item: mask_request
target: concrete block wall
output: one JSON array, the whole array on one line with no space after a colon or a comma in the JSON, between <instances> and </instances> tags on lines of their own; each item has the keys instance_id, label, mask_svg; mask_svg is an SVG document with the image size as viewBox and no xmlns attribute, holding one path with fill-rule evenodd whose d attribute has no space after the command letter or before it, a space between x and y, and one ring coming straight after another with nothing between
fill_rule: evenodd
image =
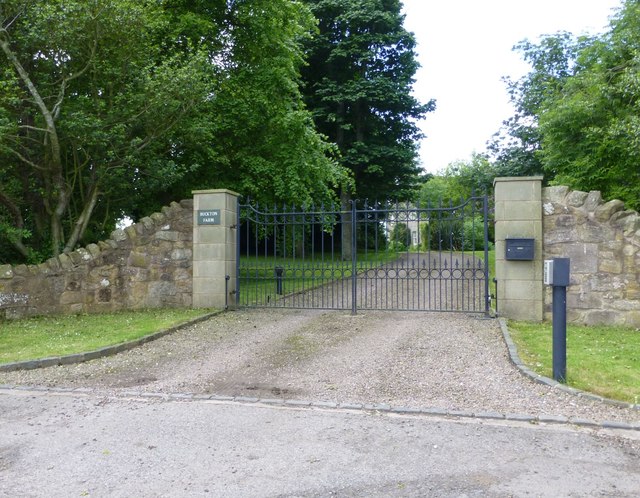
<instances>
[{"instance_id":1,"label":"concrete block wall","mask_svg":"<svg viewBox=\"0 0 640 498\"><path fill-rule=\"evenodd\" d=\"M543 321L543 261L542 254L543 228L542 224L541 189L542 177L505 177L494 180L495 210L496 277L498 281L497 296L499 311L501 315L517 320ZM534 259L529 261L512 261L506 259L506 240L511 238L525 238L534 239Z\"/></svg>"},{"instance_id":2,"label":"concrete block wall","mask_svg":"<svg viewBox=\"0 0 640 498\"><path fill-rule=\"evenodd\" d=\"M198 308L216 308L235 307L237 283L236 271L238 218L238 194L224 189L194 191L193 232L193 307ZM215 224L199 221L199 213L215 212L216 218Z\"/></svg>"}]
</instances>

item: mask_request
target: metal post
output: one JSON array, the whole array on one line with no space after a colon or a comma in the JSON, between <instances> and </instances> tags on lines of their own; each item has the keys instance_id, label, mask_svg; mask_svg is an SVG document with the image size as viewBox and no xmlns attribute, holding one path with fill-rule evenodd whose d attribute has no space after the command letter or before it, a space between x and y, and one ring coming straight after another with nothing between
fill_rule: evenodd
<instances>
[{"instance_id":1,"label":"metal post","mask_svg":"<svg viewBox=\"0 0 640 498\"><path fill-rule=\"evenodd\" d=\"M356 207L356 202L352 200L352 212L351 216L352 232L351 248L352 252L352 315L357 314L357 273L356 269L357 265L357 237L356 230L357 226L356 219L357 214Z\"/></svg>"},{"instance_id":2,"label":"metal post","mask_svg":"<svg viewBox=\"0 0 640 498\"><path fill-rule=\"evenodd\" d=\"M283 293L283 276L284 268L282 267L277 266L276 268L275 266L276 286L276 294L278 295L282 295Z\"/></svg>"},{"instance_id":3,"label":"metal post","mask_svg":"<svg viewBox=\"0 0 640 498\"><path fill-rule=\"evenodd\" d=\"M552 303L553 321L553 353L552 357L553 367L553 379L562 383L566 383L566 287L561 285L554 285L552 289L553 305Z\"/></svg>"},{"instance_id":4,"label":"metal post","mask_svg":"<svg viewBox=\"0 0 640 498\"><path fill-rule=\"evenodd\" d=\"M488 218L489 214L488 209L488 198L486 194L483 197L483 206L484 228L484 265L485 277L484 281L485 301L485 314L488 318L490 314L490 296L489 273L488 239Z\"/></svg>"},{"instance_id":5,"label":"metal post","mask_svg":"<svg viewBox=\"0 0 640 498\"><path fill-rule=\"evenodd\" d=\"M498 281L494 276L493 281L495 285L495 312L497 316L499 312L498 305Z\"/></svg>"},{"instance_id":6,"label":"metal post","mask_svg":"<svg viewBox=\"0 0 640 498\"><path fill-rule=\"evenodd\" d=\"M562 383L566 383L566 288L570 283L570 258L554 258L551 270L552 276L551 280L553 301L552 308L553 316L552 363L554 380Z\"/></svg>"},{"instance_id":7,"label":"metal post","mask_svg":"<svg viewBox=\"0 0 640 498\"><path fill-rule=\"evenodd\" d=\"M225 308L224 306L225 311L228 310L228 297L229 293L228 288L228 284L231 277L228 275L226 275L225 278Z\"/></svg>"}]
</instances>

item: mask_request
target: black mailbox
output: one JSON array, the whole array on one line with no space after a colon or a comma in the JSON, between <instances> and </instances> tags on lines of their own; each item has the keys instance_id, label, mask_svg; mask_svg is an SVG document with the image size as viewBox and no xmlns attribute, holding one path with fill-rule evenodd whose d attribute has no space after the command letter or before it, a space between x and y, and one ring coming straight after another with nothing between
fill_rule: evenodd
<instances>
[{"instance_id":1,"label":"black mailbox","mask_svg":"<svg viewBox=\"0 0 640 498\"><path fill-rule=\"evenodd\" d=\"M529 261L534 259L534 239L522 238L513 238L509 239L506 239L506 251L505 260L518 260Z\"/></svg>"}]
</instances>

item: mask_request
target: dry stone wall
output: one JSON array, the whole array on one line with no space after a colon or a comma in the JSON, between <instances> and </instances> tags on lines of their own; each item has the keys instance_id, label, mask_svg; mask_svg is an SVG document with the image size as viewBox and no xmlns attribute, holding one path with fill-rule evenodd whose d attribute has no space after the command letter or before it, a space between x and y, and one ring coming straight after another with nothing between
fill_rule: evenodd
<instances>
[{"instance_id":1,"label":"dry stone wall","mask_svg":"<svg viewBox=\"0 0 640 498\"><path fill-rule=\"evenodd\" d=\"M0 317L16 318L27 316L73 313L87 313L133 309L169 307L191 307L192 301L193 200L186 200L171 205L123 230L114 230L110 239L51 259L39 265L0 266Z\"/></svg>"},{"instance_id":2,"label":"dry stone wall","mask_svg":"<svg viewBox=\"0 0 640 498\"><path fill-rule=\"evenodd\" d=\"M635 211L624 209L624 202L617 200L604 202L599 191L586 192L572 191L565 187L548 187L543 189L543 204L544 258L567 257L571 259L571 286L567 288L567 313L570 321L592 325L601 324L613 324L640 327L640 215ZM551 305L551 290L547 287L545 297L545 316L550 319Z\"/></svg>"}]
</instances>

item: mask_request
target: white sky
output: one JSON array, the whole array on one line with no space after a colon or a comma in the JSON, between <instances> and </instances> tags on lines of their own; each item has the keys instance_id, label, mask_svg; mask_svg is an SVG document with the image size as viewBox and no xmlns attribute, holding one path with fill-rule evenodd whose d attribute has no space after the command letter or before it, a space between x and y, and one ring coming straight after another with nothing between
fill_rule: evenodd
<instances>
[{"instance_id":1,"label":"white sky","mask_svg":"<svg viewBox=\"0 0 640 498\"><path fill-rule=\"evenodd\" d=\"M594 34L606 30L610 16L623 0L403 0L406 16L405 27L416 35L418 58L422 66L416 76L414 92L419 101L426 102L432 98L437 100L437 110L429 114L420 126L426 136L421 145L422 166L426 171L435 172L440 171L453 161L469 159L474 151L480 153L486 151L486 143L500 127L502 122L513 114L502 77L509 76L516 79L528 71L528 67L512 49L515 44L526 38L535 42L540 35L566 31L576 34Z\"/></svg>"}]
</instances>

